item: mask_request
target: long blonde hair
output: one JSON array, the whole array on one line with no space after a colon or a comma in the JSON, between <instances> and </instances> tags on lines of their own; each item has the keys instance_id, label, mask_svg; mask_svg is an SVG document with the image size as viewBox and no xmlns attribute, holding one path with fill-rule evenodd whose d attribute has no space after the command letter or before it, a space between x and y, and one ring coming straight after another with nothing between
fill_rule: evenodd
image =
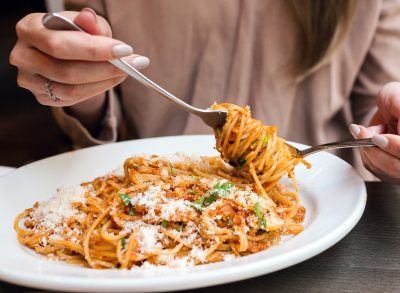
<instances>
[{"instance_id":1,"label":"long blonde hair","mask_svg":"<svg viewBox=\"0 0 400 293\"><path fill-rule=\"evenodd\" d=\"M288 0L291 7L294 13L295 18L299 26L299 32L296 49L296 53L293 60L291 69L295 76L302 76L317 68L325 60L338 48L346 36L350 29L355 9L357 4L357 0Z\"/></svg>"}]
</instances>

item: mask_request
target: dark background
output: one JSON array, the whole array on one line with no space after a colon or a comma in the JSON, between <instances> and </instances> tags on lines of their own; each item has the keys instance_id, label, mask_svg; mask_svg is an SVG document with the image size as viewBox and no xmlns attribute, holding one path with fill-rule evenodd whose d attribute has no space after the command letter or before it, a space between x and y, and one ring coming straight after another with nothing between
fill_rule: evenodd
<instances>
[{"instance_id":1,"label":"dark background","mask_svg":"<svg viewBox=\"0 0 400 293\"><path fill-rule=\"evenodd\" d=\"M1 29L0 40L0 83L1 87L0 96L0 165L11 166L17 167L36 160L52 155L66 151L69 144L67 139L61 132L52 118L50 108L39 104L31 93L25 89L19 88L16 82L17 74L17 69L9 64L9 55L16 41L15 26L19 19L32 12L45 12L45 5L44 1L34 0L14 0L2 2L0 13L0 25Z\"/></svg>"}]
</instances>

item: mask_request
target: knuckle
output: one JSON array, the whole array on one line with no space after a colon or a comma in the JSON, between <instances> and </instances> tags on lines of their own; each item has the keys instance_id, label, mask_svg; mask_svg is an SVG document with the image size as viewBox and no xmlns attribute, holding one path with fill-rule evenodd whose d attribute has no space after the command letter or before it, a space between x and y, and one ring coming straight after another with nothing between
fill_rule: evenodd
<instances>
[{"instance_id":1,"label":"knuckle","mask_svg":"<svg viewBox=\"0 0 400 293\"><path fill-rule=\"evenodd\" d=\"M14 47L9 56L9 63L12 65L17 66L18 64L18 55L16 47Z\"/></svg>"},{"instance_id":2,"label":"knuckle","mask_svg":"<svg viewBox=\"0 0 400 293\"><path fill-rule=\"evenodd\" d=\"M18 37L19 38L23 37L23 36L27 31L26 21L27 17L25 17L18 21L15 27L15 30Z\"/></svg>"},{"instance_id":3,"label":"knuckle","mask_svg":"<svg viewBox=\"0 0 400 293\"><path fill-rule=\"evenodd\" d=\"M28 89L27 82L25 77L19 70L17 77L17 83L19 87Z\"/></svg>"},{"instance_id":4,"label":"knuckle","mask_svg":"<svg viewBox=\"0 0 400 293\"><path fill-rule=\"evenodd\" d=\"M22 18L17 22L15 27L16 33L19 38L22 38L28 34L33 33L32 28L35 23L34 22L40 21L41 17L44 13L32 13L28 14Z\"/></svg>"}]
</instances>

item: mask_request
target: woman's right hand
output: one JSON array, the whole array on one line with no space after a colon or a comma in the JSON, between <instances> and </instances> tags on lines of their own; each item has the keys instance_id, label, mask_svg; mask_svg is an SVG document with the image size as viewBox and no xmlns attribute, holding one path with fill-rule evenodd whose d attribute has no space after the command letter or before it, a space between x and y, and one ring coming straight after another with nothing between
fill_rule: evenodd
<instances>
[{"instance_id":1,"label":"woman's right hand","mask_svg":"<svg viewBox=\"0 0 400 293\"><path fill-rule=\"evenodd\" d=\"M128 45L111 37L112 33L109 25L105 19L96 15L94 11L85 7L81 12L66 11L59 13L72 20L90 34L74 31L54 31L46 29L42 24L43 13L35 13L27 15L17 23L16 29L18 40L10 55L10 63L18 68L18 85L31 91L42 105L58 106L70 106L76 104L107 91L123 81L128 75L106 61L122 57L136 68L140 69L148 66L150 60L146 57L133 54L133 49ZM53 80L53 94L61 100L56 102L46 93L46 84L49 80Z\"/></svg>"}]
</instances>

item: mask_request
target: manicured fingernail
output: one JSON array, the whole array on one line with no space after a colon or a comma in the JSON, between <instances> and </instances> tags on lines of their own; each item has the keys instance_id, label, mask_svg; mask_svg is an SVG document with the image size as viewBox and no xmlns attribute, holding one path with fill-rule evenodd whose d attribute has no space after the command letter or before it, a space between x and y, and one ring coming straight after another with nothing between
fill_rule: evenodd
<instances>
[{"instance_id":1,"label":"manicured fingernail","mask_svg":"<svg viewBox=\"0 0 400 293\"><path fill-rule=\"evenodd\" d=\"M132 66L136 68L137 69L141 69L147 67L150 63L150 62L149 58L142 56L138 56L132 60Z\"/></svg>"},{"instance_id":2,"label":"manicured fingernail","mask_svg":"<svg viewBox=\"0 0 400 293\"><path fill-rule=\"evenodd\" d=\"M124 44L118 44L120 45L116 45L111 49L113 57L123 57L131 55L133 53L133 49L131 46Z\"/></svg>"},{"instance_id":3,"label":"manicured fingernail","mask_svg":"<svg viewBox=\"0 0 400 293\"><path fill-rule=\"evenodd\" d=\"M93 15L96 22L97 24L97 16L96 12L92 9L88 7L83 8L81 11L85 11L89 12Z\"/></svg>"},{"instance_id":4,"label":"manicured fingernail","mask_svg":"<svg viewBox=\"0 0 400 293\"><path fill-rule=\"evenodd\" d=\"M386 148L388 144L388 140L385 136L381 135L376 135L372 137L372 142L379 147L384 149L385 148Z\"/></svg>"},{"instance_id":5,"label":"manicured fingernail","mask_svg":"<svg viewBox=\"0 0 400 293\"><path fill-rule=\"evenodd\" d=\"M361 131L359 126L355 124L351 124L349 127L349 129L354 138L358 138L358 136L360 132Z\"/></svg>"}]
</instances>

